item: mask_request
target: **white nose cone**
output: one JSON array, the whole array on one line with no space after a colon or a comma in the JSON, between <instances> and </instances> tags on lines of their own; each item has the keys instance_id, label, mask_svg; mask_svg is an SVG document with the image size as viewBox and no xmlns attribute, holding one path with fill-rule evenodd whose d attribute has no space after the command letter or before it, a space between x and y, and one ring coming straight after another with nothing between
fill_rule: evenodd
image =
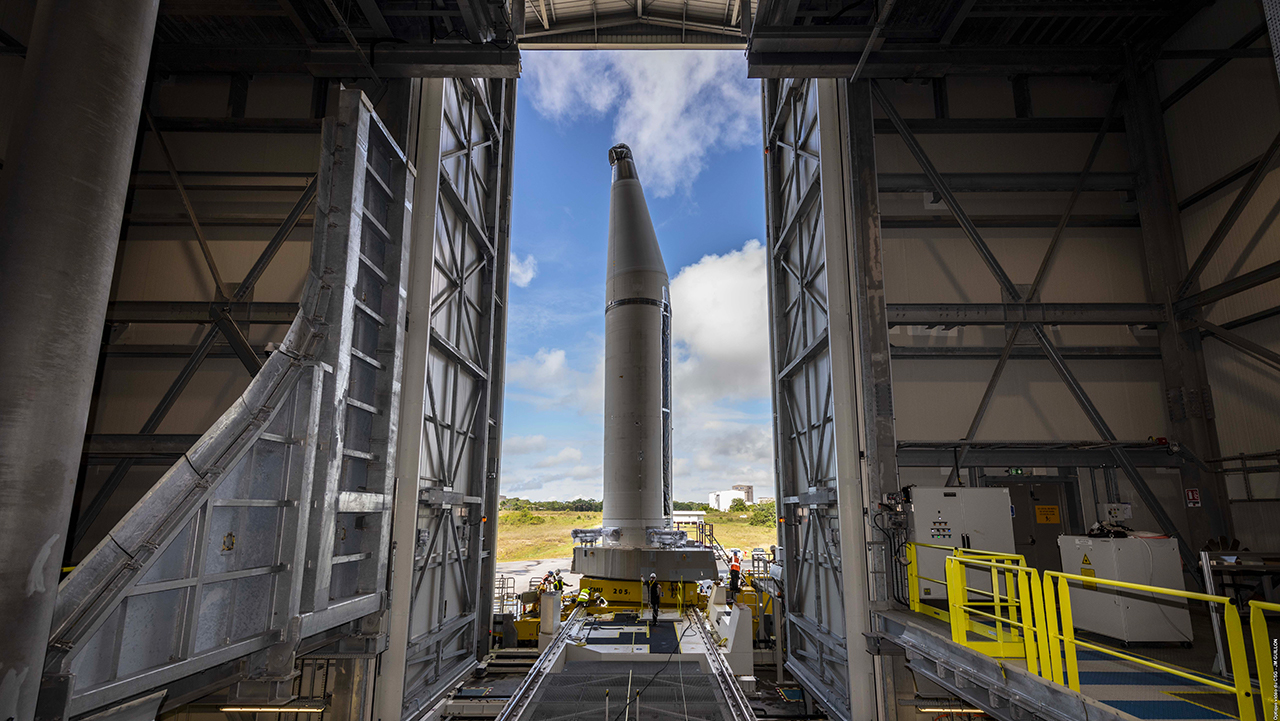
<instances>
[{"instance_id":1,"label":"white nose cone","mask_svg":"<svg viewBox=\"0 0 1280 721\"><path fill-rule=\"evenodd\" d=\"M610 207L606 296L606 325L603 525L608 538L622 546L646 546L646 528L670 528L671 504L670 361L670 310L667 273L629 147L619 144L608 152L613 171ZM616 536L607 529L618 529Z\"/></svg>"}]
</instances>

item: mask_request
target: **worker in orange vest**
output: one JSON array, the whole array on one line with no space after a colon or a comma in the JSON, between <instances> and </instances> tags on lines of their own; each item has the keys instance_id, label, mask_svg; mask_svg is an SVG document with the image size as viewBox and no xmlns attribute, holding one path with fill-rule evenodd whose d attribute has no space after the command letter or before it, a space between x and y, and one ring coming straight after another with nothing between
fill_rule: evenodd
<instances>
[{"instance_id":1,"label":"worker in orange vest","mask_svg":"<svg viewBox=\"0 0 1280 721\"><path fill-rule=\"evenodd\" d=\"M729 563L729 603L732 605L736 600L736 596L739 590L741 569L741 562L739 552L735 551Z\"/></svg>"}]
</instances>

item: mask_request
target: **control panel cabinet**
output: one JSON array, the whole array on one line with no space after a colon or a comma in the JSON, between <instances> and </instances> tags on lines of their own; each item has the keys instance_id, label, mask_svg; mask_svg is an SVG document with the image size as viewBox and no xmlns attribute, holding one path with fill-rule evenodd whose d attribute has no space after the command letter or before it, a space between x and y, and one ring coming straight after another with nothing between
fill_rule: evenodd
<instances>
[{"instance_id":1,"label":"control panel cabinet","mask_svg":"<svg viewBox=\"0 0 1280 721\"><path fill-rule=\"evenodd\" d=\"M1013 512L1008 489L955 487L921 488L912 488L912 501L909 520L910 540L918 544L974 549L1015 554L1015 540L1013 530ZM951 553L947 550L917 546L917 560L921 582L921 599L925 601L946 599L945 558ZM988 573L987 584L978 587L986 588L990 586ZM975 580L979 574L970 573Z\"/></svg>"}]
</instances>

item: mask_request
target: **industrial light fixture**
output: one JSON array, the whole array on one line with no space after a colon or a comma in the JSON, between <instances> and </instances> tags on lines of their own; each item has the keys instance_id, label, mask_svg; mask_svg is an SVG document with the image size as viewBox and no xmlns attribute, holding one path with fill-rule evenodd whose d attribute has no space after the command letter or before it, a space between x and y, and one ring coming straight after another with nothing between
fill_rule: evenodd
<instances>
[{"instance_id":1,"label":"industrial light fixture","mask_svg":"<svg viewBox=\"0 0 1280 721\"><path fill-rule=\"evenodd\" d=\"M971 714L984 714L985 712L980 709L974 708L957 708L935 707L930 707L926 708L918 708L917 710L922 713L946 713Z\"/></svg>"},{"instance_id":2,"label":"industrial light fixture","mask_svg":"<svg viewBox=\"0 0 1280 721\"><path fill-rule=\"evenodd\" d=\"M218 708L222 712L261 713L293 713L316 714L323 713L326 709L325 701L301 701L277 706L269 705L247 706L225 706Z\"/></svg>"}]
</instances>

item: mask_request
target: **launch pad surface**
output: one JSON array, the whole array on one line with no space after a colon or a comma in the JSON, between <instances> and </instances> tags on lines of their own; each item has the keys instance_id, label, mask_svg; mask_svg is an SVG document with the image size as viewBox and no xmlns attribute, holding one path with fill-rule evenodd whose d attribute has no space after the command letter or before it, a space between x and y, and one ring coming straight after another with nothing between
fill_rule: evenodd
<instances>
[{"instance_id":1,"label":"launch pad surface","mask_svg":"<svg viewBox=\"0 0 1280 721\"><path fill-rule=\"evenodd\" d=\"M679 613L664 610L655 623L631 613L618 613L604 618L575 611L540 655L520 689L511 698L499 719L503 721L548 721L552 719L675 718L704 719L708 721L735 721L756 718L744 693L720 648L722 642L715 625L699 608Z\"/></svg>"}]
</instances>

